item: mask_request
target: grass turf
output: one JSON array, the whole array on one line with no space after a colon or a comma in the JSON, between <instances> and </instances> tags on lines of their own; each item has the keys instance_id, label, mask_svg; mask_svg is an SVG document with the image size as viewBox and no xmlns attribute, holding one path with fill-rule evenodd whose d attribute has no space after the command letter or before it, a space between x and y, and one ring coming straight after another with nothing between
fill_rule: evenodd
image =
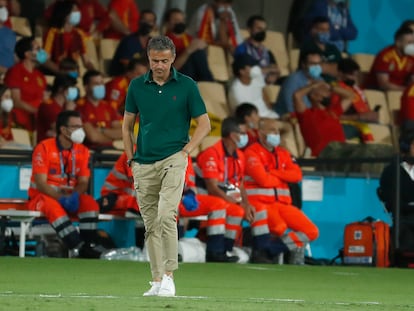
<instances>
[{"instance_id":1,"label":"grass turf","mask_svg":"<svg viewBox=\"0 0 414 311\"><path fill-rule=\"evenodd\" d=\"M414 270L384 269L353 267L299 266L281 265L199 264L181 264L175 275L178 298L142 297L142 293L149 288L149 264L137 262L38 258L26 258L0 257L1 276L0 283L0 310L40 310L45 311L54 310L121 311L130 310L301 310L414 310L414 300L412 296L414 285Z\"/></svg>"}]
</instances>

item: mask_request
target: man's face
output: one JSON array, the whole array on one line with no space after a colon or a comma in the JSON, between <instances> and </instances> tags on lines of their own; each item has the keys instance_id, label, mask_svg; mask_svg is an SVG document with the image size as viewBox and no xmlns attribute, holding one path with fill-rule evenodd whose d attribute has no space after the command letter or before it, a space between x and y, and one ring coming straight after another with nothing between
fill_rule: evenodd
<instances>
[{"instance_id":1,"label":"man's face","mask_svg":"<svg viewBox=\"0 0 414 311\"><path fill-rule=\"evenodd\" d=\"M330 31L330 26L328 22L324 23L319 23L315 25L312 29L312 33L314 34L321 33L329 33Z\"/></svg>"},{"instance_id":2,"label":"man's face","mask_svg":"<svg viewBox=\"0 0 414 311\"><path fill-rule=\"evenodd\" d=\"M402 36L396 41L396 45L399 50L400 48L400 51L404 51L404 47L408 45L409 44L414 44L414 34L406 34Z\"/></svg>"},{"instance_id":3,"label":"man's face","mask_svg":"<svg viewBox=\"0 0 414 311\"><path fill-rule=\"evenodd\" d=\"M176 13L171 14L170 18L167 22L166 28L167 26L167 31L173 31L174 27L176 24L185 23L185 18L184 14L180 12L176 12Z\"/></svg>"},{"instance_id":4,"label":"man's face","mask_svg":"<svg viewBox=\"0 0 414 311\"><path fill-rule=\"evenodd\" d=\"M322 60L320 55L316 54L311 54L307 56L306 65L306 69L313 65L320 65L322 64Z\"/></svg>"},{"instance_id":5,"label":"man's face","mask_svg":"<svg viewBox=\"0 0 414 311\"><path fill-rule=\"evenodd\" d=\"M103 85L104 83L102 75L99 75L91 77L88 84L85 88L85 89L89 96L93 94L93 88L96 86Z\"/></svg>"},{"instance_id":6,"label":"man's face","mask_svg":"<svg viewBox=\"0 0 414 311\"><path fill-rule=\"evenodd\" d=\"M267 30L267 26L265 21L257 20L253 23L253 24L251 28L249 30L251 36L254 36L254 34L265 31Z\"/></svg>"},{"instance_id":7,"label":"man's face","mask_svg":"<svg viewBox=\"0 0 414 311\"><path fill-rule=\"evenodd\" d=\"M80 117L70 117L66 126L64 126L64 130L61 129L61 131L64 135L70 139L71 134L76 130L83 127L82 121Z\"/></svg>"},{"instance_id":8,"label":"man's face","mask_svg":"<svg viewBox=\"0 0 414 311\"><path fill-rule=\"evenodd\" d=\"M158 80L167 81L169 77L172 64L174 62L175 58L171 50L160 50L162 51L154 50L149 50L148 56L150 67L152 71L153 77L154 80Z\"/></svg>"},{"instance_id":9,"label":"man's face","mask_svg":"<svg viewBox=\"0 0 414 311\"><path fill-rule=\"evenodd\" d=\"M258 128L258 123L259 125L260 118L257 111L253 111L251 114L245 117L245 120L249 128L256 129Z\"/></svg>"}]
</instances>

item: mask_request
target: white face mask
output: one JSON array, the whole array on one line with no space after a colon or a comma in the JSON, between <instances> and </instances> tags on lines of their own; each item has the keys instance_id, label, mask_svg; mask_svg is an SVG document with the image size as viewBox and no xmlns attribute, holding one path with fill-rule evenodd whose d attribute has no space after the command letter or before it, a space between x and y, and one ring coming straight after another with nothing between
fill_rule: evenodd
<instances>
[{"instance_id":1,"label":"white face mask","mask_svg":"<svg viewBox=\"0 0 414 311\"><path fill-rule=\"evenodd\" d=\"M250 77L253 79L261 76L262 74L261 68L258 66L253 66L252 68L251 66L250 73Z\"/></svg>"},{"instance_id":2,"label":"white face mask","mask_svg":"<svg viewBox=\"0 0 414 311\"><path fill-rule=\"evenodd\" d=\"M7 21L9 13L8 15L8 9L6 7L2 7L1 9L0 7L0 22L5 23L3 22Z\"/></svg>"},{"instance_id":3,"label":"white face mask","mask_svg":"<svg viewBox=\"0 0 414 311\"><path fill-rule=\"evenodd\" d=\"M13 102L12 99L8 98L9 99L5 99L1 101L1 106L2 110L6 112L10 112L12 109L14 105L13 106Z\"/></svg>"},{"instance_id":4,"label":"white face mask","mask_svg":"<svg viewBox=\"0 0 414 311\"><path fill-rule=\"evenodd\" d=\"M73 143L79 143L79 144L83 143L84 140L86 135L83 129L84 128L78 128L72 132L70 137Z\"/></svg>"},{"instance_id":5,"label":"white face mask","mask_svg":"<svg viewBox=\"0 0 414 311\"><path fill-rule=\"evenodd\" d=\"M404 47L404 54L410 56L414 56L414 43L411 43L409 44Z\"/></svg>"}]
</instances>

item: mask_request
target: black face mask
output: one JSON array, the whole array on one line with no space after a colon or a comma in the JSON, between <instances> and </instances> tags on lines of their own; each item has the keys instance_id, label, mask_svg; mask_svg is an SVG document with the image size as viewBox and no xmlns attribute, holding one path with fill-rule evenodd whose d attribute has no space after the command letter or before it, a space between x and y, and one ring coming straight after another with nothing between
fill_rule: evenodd
<instances>
[{"instance_id":1,"label":"black face mask","mask_svg":"<svg viewBox=\"0 0 414 311\"><path fill-rule=\"evenodd\" d=\"M351 79L347 79L343 80L344 83L349 86L352 87L355 85L355 80Z\"/></svg>"},{"instance_id":2,"label":"black face mask","mask_svg":"<svg viewBox=\"0 0 414 311\"><path fill-rule=\"evenodd\" d=\"M262 31L258 32L252 35L253 40L257 41L258 42L263 42L265 40L266 36L266 31Z\"/></svg>"},{"instance_id":3,"label":"black face mask","mask_svg":"<svg viewBox=\"0 0 414 311\"><path fill-rule=\"evenodd\" d=\"M173 28L173 32L177 34L181 34L185 32L186 28L187 27L185 23L179 23L175 24Z\"/></svg>"},{"instance_id":4,"label":"black face mask","mask_svg":"<svg viewBox=\"0 0 414 311\"><path fill-rule=\"evenodd\" d=\"M324 97L321 102L321 104L325 107L329 107L330 103L330 97Z\"/></svg>"},{"instance_id":5,"label":"black face mask","mask_svg":"<svg viewBox=\"0 0 414 311\"><path fill-rule=\"evenodd\" d=\"M145 22L141 22L139 26L138 34L142 36L147 36L152 30L153 26Z\"/></svg>"}]
</instances>

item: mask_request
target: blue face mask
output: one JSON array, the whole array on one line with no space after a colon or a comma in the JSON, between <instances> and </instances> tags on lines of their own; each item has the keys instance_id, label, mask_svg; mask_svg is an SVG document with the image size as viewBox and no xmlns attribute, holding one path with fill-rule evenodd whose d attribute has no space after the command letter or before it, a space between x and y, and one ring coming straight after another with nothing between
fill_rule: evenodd
<instances>
[{"instance_id":1,"label":"blue face mask","mask_svg":"<svg viewBox=\"0 0 414 311\"><path fill-rule=\"evenodd\" d=\"M317 65L313 65L309 66L308 71L310 76L314 79L320 78L322 72L322 68L319 64Z\"/></svg>"},{"instance_id":2,"label":"blue face mask","mask_svg":"<svg viewBox=\"0 0 414 311\"><path fill-rule=\"evenodd\" d=\"M280 143L281 139L280 134L267 134L266 139L266 143L273 147L276 147L280 145Z\"/></svg>"},{"instance_id":3,"label":"blue face mask","mask_svg":"<svg viewBox=\"0 0 414 311\"><path fill-rule=\"evenodd\" d=\"M69 101L73 101L78 98L78 89L75 87L69 87L67 92L66 99Z\"/></svg>"},{"instance_id":4,"label":"blue face mask","mask_svg":"<svg viewBox=\"0 0 414 311\"><path fill-rule=\"evenodd\" d=\"M36 60L39 64L43 64L47 61L48 57L48 53L44 50L43 49L39 49L36 53Z\"/></svg>"},{"instance_id":5,"label":"blue face mask","mask_svg":"<svg viewBox=\"0 0 414 311\"><path fill-rule=\"evenodd\" d=\"M71 12L69 16L69 23L74 26L78 25L80 23L81 19L81 15L80 11L73 11L75 12Z\"/></svg>"},{"instance_id":6,"label":"blue face mask","mask_svg":"<svg viewBox=\"0 0 414 311\"><path fill-rule=\"evenodd\" d=\"M239 148L243 148L247 145L248 141L248 135L246 134L240 134L240 138L238 142L237 143L237 147Z\"/></svg>"},{"instance_id":7,"label":"blue face mask","mask_svg":"<svg viewBox=\"0 0 414 311\"><path fill-rule=\"evenodd\" d=\"M93 86L92 93L93 91L93 97L98 100L104 99L106 91L105 92L105 87L102 83L101 85L97 85Z\"/></svg>"},{"instance_id":8,"label":"blue face mask","mask_svg":"<svg viewBox=\"0 0 414 311\"><path fill-rule=\"evenodd\" d=\"M330 37L330 33L328 32L320 32L317 34L317 38L320 43L325 44L329 42Z\"/></svg>"},{"instance_id":9,"label":"blue face mask","mask_svg":"<svg viewBox=\"0 0 414 311\"><path fill-rule=\"evenodd\" d=\"M71 71L67 73L69 77L70 76L72 78L77 79L79 75L77 71Z\"/></svg>"}]
</instances>

